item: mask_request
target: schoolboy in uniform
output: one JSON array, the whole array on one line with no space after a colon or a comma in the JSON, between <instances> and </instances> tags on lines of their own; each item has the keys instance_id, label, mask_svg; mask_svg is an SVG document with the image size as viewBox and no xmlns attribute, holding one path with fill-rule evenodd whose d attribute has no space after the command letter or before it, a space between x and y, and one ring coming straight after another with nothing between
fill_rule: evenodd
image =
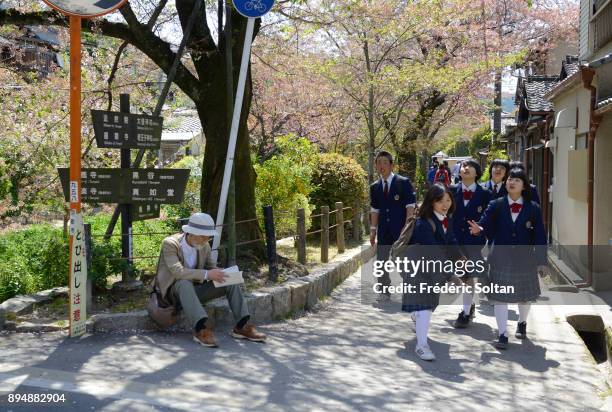
<instances>
[{"instance_id":1,"label":"schoolboy in uniform","mask_svg":"<svg viewBox=\"0 0 612 412\"><path fill-rule=\"evenodd\" d=\"M382 151L377 154L375 160L376 166L381 178L370 186L371 213L370 242L372 246L377 244L377 260L388 260L391 246L399 237L408 217L413 215L416 205L416 199L414 191L409 179L393 172L393 156L388 152ZM386 271L379 281L384 289L391 284L389 275ZM378 296L379 301L390 301L390 293L383 293Z\"/></svg>"}]
</instances>

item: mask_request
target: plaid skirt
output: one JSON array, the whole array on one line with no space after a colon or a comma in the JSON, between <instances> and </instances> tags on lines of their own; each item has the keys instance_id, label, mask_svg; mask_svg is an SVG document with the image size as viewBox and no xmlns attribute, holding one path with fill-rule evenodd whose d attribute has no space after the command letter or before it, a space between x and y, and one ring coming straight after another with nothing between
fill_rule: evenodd
<instances>
[{"instance_id":1,"label":"plaid skirt","mask_svg":"<svg viewBox=\"0 0 612 412\"><path fill-rule=\"evenodd\" d=\"M441 286L446 283L446 276L442 275L427 275L423 274L412 277L404 274L402 276L404 284L413 286L415 292L407 292L402 295L402 311L409 312L424 310L435 310L439 303L440 294L432 292L420 292L421 284L425 284L429 286L437 285Z\"/></svg>"},{"instance_id":2,"label":"plaid skirt","mask_svg":"<svg viewBox=\"0 0 612 412\"><path fill-rule=\"evenodd\" d=\"M540 296L541 292L537 270L537 266L529 265L511 265L491 264L489 271L488 277L482 286L491 286L491 292L487 294L487 299L507 303L513 303L534 301ZM506 287L506 293L502 292L502 287ZM501 290L495 291L496 286Z\"/></svg>"},{"instance_id":3,"label":"plaid skirt","mask_svg":"<svg viewBox=\"0 0 612 412\"><path fill-rule=\"evenodd\" d=\"M482 250L484 247L484 245L460 245L459 249L464 257L474 262L479 261L483 261L485 260L482 255ZM472 272L463 274L462 279L475 278L485 278L487 274L486 271L484 273Z\"/></svg>"}]
</instances>

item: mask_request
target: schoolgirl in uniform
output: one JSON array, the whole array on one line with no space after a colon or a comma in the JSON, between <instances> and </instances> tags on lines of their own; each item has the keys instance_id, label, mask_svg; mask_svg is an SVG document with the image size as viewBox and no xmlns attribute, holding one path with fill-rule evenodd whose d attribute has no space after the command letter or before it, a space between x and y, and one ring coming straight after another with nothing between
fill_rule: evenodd
<instances>
[{"instance_id":1,"label":"schoolgirl in uniform","mask_svg":"<svg viewBox=\"0 0 612 412\"><path fill-rule=\"evenodd\" d=\"M507 194L505 186L505 180L510 170L509 161L502 159L494 159L489 166L489 172L490 180L482 184L482 187L490 191L492 200L505 196Z\"/></svg>"},{"instance_id":2,"label":"schoolgirl in uniform","mask_svg":"<svg viewBox=\"0 0 612 412\"><path fill-rule=\"evenodd\" d=\"M539 194L537 188L534 184L530 184L531 192L531 200L535 202L539 205L541 204ZM522 170L526 173L528 173L527 172L523 163L519 161L514 161L510 162L510 169L518 168Z\"/></svg>"},{"instance_id":3,"label":"schoolgirl in uniform","mask_svg":"<svg viewBox=\"0 0 612 412\"><path fill-rule=\"evenodd\" d=\"M427 192L419 212L409 244L414 246L408 247L405 257L415 260L426 259L431 261L451 259L457 256L447 256L448 252L446 245L457 245L450 217L454 209L453 195L443 184L435 183ZM431 361L435 360L435 356L429 347L427 337L432 314L439 302L439 293L408 293L403 294L402 305L402 310L411 314L412 319L416 324L417 344L415 350L416 354L423 360ZM413 277L403 274L405 284L415 285L417 292L421 283L443 285L452 275L447 276L443 273L431 272L420 272Z\"/></svg>"},{"instance_id":4,"label":"schoolgirl in uniform","mask_svg":"<svg viewBox=\"0 0 612 412\"><path fill-rule=\"evenodd\" d=\"M470 233L469 221L479 221L490 202L491 192L483 188L476 183L482 175L481 168L478 162L473 159L462 160L460 168L461 183L453 189L455 208L452 217L454 233L461 251L466 258L475 262L483 259L481 251L487 241L483 233L475 236ZM461 279L465 284L472 287L472 293L462 293L463 309L459 314L454 324L455 328L466 328L474 316L474 296L473 289L476 279L474 273L466 274Z\"/></svg>"},{"instance_id":5,"label":"schoolgirl in uniform","mask_svg":"<svg viewBox=\"0 0 612 412\"><path fill-rule=\"evenodd\" d=\"M508 289L493 289L487 295L488 299L494 302L494 310L498 328L497 348L504 349L508 346L507 324L509 303L518 303L519 319L515 335L516 339L526 339L526 324L531 302L536 300L541 293L539 283L538 272L548 273L546 253L546 237L539 206L530 199L529 180L522 169L512 169L506 181L507 196L492 201L479 222L469 221L471 234L478 235L482 232L491 240L492 246L488 259L490 267L489 274L490 288L503 287Z\"/></svg>"}]
</instances>

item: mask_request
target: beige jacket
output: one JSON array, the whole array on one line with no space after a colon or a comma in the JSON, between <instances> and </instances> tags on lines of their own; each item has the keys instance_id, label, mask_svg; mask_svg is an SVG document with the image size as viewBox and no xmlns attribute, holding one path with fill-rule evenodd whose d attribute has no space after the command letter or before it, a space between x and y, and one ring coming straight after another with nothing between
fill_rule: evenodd
<instances>
[{"instance_id":1,"label":"beige jacket","mask_svg":"<svg viewBox=\"0 0 612 412\"><path fill-rule=\"evenodd\" d=\"M185 279L200 283L204 283L204 269L209 269L215 267L211 257L211 249L208 243L202 249L198 251L196 269L189 269L183 266L184 260L182 249L180 244L185 234L180 233L168 237L163 240L160 255L158 262L155 282L159 287L164 299L169 288L176 280Z\"/></svg>"}]
</instances>

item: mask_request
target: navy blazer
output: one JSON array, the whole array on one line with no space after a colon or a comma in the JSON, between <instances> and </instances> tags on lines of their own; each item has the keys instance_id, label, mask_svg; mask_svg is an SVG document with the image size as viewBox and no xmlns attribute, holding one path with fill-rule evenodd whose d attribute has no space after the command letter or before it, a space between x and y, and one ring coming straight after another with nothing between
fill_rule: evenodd
<instances>
[{"instance_id":1,"label":"navy blazer","mask_svg":"<svg viewBox=\"0 0 612 412\"><path fill-rule=\"evenodd\" d=\"M442 223L435 215L431 220L437 229L434 231L429 219L417 218L413 232L409 244L431 245L456 245L458 244L453 231L453 222L451 218L449 218L449 225L445 234Z\"/></svg>"},{"instance_id":2,"label":"navy blazer","mask_svg":"<svg viewBox=\"0 0 612 412\"><path fill-rule=\"evenodd\" d=\"M463 193L463 189L461 183L452 189L455 203L455 210L452 215L452 218L455 236L459 245L483 245L487 242L484 233L477 236L471 235L468 220L479 221L487 207L491 199L491 192L482 188L480 185L476 184L476 189L466 207L464 206Z\"/></svg>"},{"instance_id":3,"label":"navy blazer","mask_svg":"<svg viewBox=\"0 0 612 412\"><path fill-rule=\"evenodd\" d=\"M496 199L507 195L507 191L505 185L505 181L503 181L499 191L498 193L495 192L491 183L491 180L488 180L481 185L484 189L488 190L491 194L491 200L495 200Z\"/></svg>"},{"instance_id":4,"label":"navy blazer","mask_svg":"<svg viewBox=\"0 0 612 412\"><path fill-rule=\"evenodd\" d=\"M524 202L523 206L515 222L513 223L507 196L490 202L482 217L478 222L479 226L483 227L486 237L491 240L492 246L489 258L490 263L503 261L505 247L498 247L510 245L512 246L523 245L535 245L535 257L538 265L543 265L547 263L546 254L546 249L547 241L540 208L536 202ZM510 264L514 262L506 262Z\"/></svg>"},{"instance_id":5,"label":"navy blazer","mask_svg":"<svg viewBox=\"0 0 612 412\"><path fill-rule=\"evenodd\" d=\"M391 244L398 239L402 229L406 221L406 206L417 202L414 191L409 179L400 175L395 174L391 182L388 195L385 197L382 179L379 179L371 185L370 190L371 207L379 210L378 216L377 239L379 244ZM398 191L398 185L401 185L401 195Z\"/></svg>"}]
</instances>

